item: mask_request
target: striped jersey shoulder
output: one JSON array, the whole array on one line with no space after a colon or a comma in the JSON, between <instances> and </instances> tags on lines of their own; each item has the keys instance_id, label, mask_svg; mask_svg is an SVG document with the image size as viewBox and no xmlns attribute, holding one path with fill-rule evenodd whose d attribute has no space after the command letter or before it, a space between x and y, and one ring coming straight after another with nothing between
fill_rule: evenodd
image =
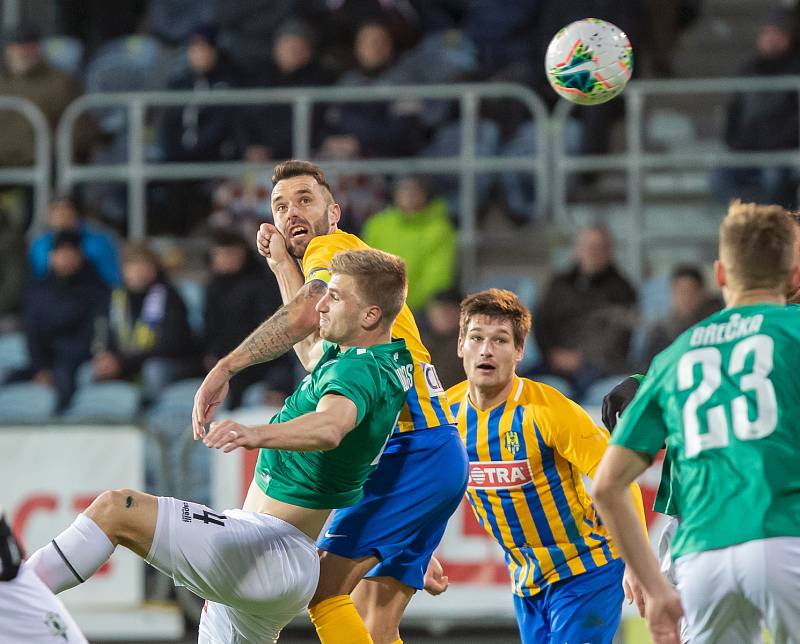
<instances>
[{"instance_id":1,"label":"striped jersey shoulder","mask_svg":"<svg viewBox=\"0 0 800 644\"><path fill-rule=\"evenodd\" d=\"M468 389L468 381L465 380L449 388L446 392L446 396L449 403L450 409L454 417L458 415L459 410Z\"/></svg>"},{"instance_id":2,"label":"striped jersey shoulder","mask_svg":"<svg viewBox=\"0 0 800 644\"><path fill-rule=\"evenodd\" d=\"M302 259L302 270L306 280L321 279L326 282L329 280L328 268L331 260L336 253L346 250L368 249L369 248L358 236L337 229L332 233L315 237L310 241Z\"/></svg>"},{"instance_id":3,"label":"striped jersey shoulder","mask_svg":"<svg viewBox=\"0 0 800 644\"><path fill-rule=\"evenodd\" d=\"M569 399L559 391L553 387L547 384L526 378L520 378L523 387L518 399L519 404L534 404L542 406L550 406L555 405L560 406L569 403Z\"/></svg>"}]
</instances>

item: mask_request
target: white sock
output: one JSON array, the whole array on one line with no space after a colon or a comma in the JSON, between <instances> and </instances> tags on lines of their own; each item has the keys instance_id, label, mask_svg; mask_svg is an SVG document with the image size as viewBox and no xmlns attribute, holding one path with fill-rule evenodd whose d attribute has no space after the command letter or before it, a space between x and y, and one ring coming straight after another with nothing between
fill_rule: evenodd
<instances>
[{"instance_id":1,"label":"white sock","mask_svg":"<svg viewBox=\"0 0 800 644\"><path fill-rule=\"evenodd\" d=\"M27 560L38 576L55 594L74 587L91 577L110 557L115 548L109 538L93 520L84 514L79 514L70 526L49 543L38 550Z\"/></svg>"}]
</instances>

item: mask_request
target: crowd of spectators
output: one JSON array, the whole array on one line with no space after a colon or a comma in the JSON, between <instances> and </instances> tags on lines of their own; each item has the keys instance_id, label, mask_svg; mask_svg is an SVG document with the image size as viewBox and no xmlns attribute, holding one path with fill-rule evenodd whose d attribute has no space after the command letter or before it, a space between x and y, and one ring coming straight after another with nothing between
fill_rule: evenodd
<instances>
[{"instance_id":1,"label":"crowd of spectators","mask_svg":"<svg viewBox=\"0 0 800 644\"><path fill-rule=\"evenodd\" d=\"M148 244L122 244L116 235L125 230L125 192L119 185L56 197L50 204L45 232L25 235L31 221L30 191L23 187L0 189L0 329L17 328L26 335L31 364L4 375L6 379L27 379L56 388L61 410L81 383L119 379L141 383L145 400L154 399L168 381L199 375L280 304L275 280L252 252L257 225L270 219L270 186L263 167L292 154L292 112L288 105L190 105L149 111L147 158L163 162L244 161L252 167L240 176L207 182L152 182L148 187L148 232L199 236L209 249L199 328L175 280ZM111 13L107 2L61 0L56 23L45 31L75 37L81 48L78 65L48 48L44 32L26 19L4 35L0 95L23 96L41 108L53 129L69 103L83 92L109 89L97 79L113 75L116 90L169 89L201 92L220 88L373 87L399 84L487 80L519 82L533 89L552 107L556 97L547 84L541 60L550 37L564 24L587 15L600 15L625 29L637 53L637 74L670 76L670 51L678 31L698 10L700 1L632 0L510 0L501 4L487 0L257 0L216 3L181 0L136 0ZM644 346L633 352L631 338L640 321L635 288L616 265L611 235L602 224L576 231L575 264L541 288L533 321L540 357L531 374L563 378L579 396L598 378L644 367L655 352L718 303L703 289L702 274L693 267L678 267L672 278L672 311L644 329ZM462 376L454 350L457 339L457 258L458 192L452 177L331 174L331 183L343 210L345 229L362 234L367 243L403 256L411 273L409 299L447 384ZM441 156L459 153L460 126L455 102L407 100L400 96L389 102L350 102L314 106L310 144L315 158L344 160L386 156ZM735 96L728 112L727 143L734 150L783 150L798 147L797 93L770 92ZM534 152L538 124L513 101L482 101L475 144L479 154L527 155ZM800 72L795 13L782 9L768 13L759 32L756 57L741 73L780 74ZM121 162L127 155L127 130L120 112L106 109L81 118L73 142L75 158L96 163ZM723 202L744 186L753 188L744 198L792 204L798 179L788 167L769 172L740 167L715 172L714 192ZM477 177L479 203L499 208L515 222L535 219L533 185L521 176ZM592 154L607 151L613 123L622 116L622 100L605 106L576 110L568 134L570 151ZM1 110L0 166L15 167L33 163L33 133L23 118ZM244 373L232 382L232 400L238 404L248 386L263 381L269 401L277 401L294 385L294 363L289 360ZM145 73L129 74L128 62Z\"/></svg>"}]
</instances>

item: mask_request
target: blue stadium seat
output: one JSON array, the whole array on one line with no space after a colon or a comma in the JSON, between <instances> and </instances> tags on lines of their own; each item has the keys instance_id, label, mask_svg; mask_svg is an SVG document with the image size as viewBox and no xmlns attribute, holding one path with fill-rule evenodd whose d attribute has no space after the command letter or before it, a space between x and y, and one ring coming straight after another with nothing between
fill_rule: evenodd
<instances>
[{"instance_id":1,"label":"blue stadium seat","mask_svg":"<svg viewBox=\"0 0 800 644\"><path fill-rule=\"evenodd\" d=\"M631 374L621 374L619 375L613 375L604 377L597 380L588 387L580 403L583 407L601 407L604 396L623 380Z\"/></svg>"},{"instance_id":2,"label":"blue stadium seat","mask_svg":"<svg viewBox=\"0 0 800 644\"><path fill-rule=\"evenodd\" d=\"M68 36L51 36L43 39L42 44L42 49L44 56L48 63L54 67L77 77L80 75L84 54L84 48L83 44L79 39Z\"/></svg>"},{"instance_id":3,"label":"blue stadium seat","mask_svg":"<svg viewBox=\"0 0 800 644\"><path fill-rule=\"evenodd\" d=\"M48 422L54 414L57 402L57 397L54 389L29 382L7 384L0 388L0 423L4 424L23 423L27 424Z\"/></svg>"},{"instance_id":4,"label":"blue stadium seat","mask_svg":"<svg viewBox=\"0 0 800 644\"><path fill-rule=\"evenodd\" d=\"M204 320L205 290L203 284L198 281L189 279L180 279L175 282L176 287L187 308L189 322L192 329L197 335L202 335L204 328Z\"/></svg>"},{"instance_id":5,"label":"blue stadium seat","mask_svg":"<svg viewBox=\"0 0 800 644\"><path fill-rule=\"evenodd\" d=\"M79 388L76 392L69 407L64 414L64 418L77 422L132 422L137 418L141 397L141 393L139 387L127 382L126 381L93 383Z\"/></svg>"},{"instance_id":6,"label":"blue stadium seat","mask_svg":"<svg viewBox=\"0 0 800 644\"><path fill-rule=\"evenodd\" d=\"M538 290L536 281L529 277L516 272L509 272L505 273L494 273L487 275L480 280L475 290L480 291L491 288L495 288L509 290L517 294L522 304L532 310L535 306L537 291Z\"/></svg>"},{"instance_id":7,"label":"blue stadium seat","mask_svg":"<svg viewBox=\"0 0 800 644\"><path fill-rule=\"evenodd\" d=\"M191 411L193 404L195 393L200 386L203 380L200 378L190 378L174 382L164 388L159 395L156 401L156 406L183 407L187 407Z\"/></svg>"},{"instance_id":8,"label":"blue stadium seat","mask_svg":"<svg viewBox=\"0 0 800 644\"><path fill-rule=\"evenodd\" d=\"M7 372L25 367L28 364L29 360L25 337L23 333L14 332L12 333L0 334L0 379L2 379L3 374Z\"/></svg>"},{"instance_id":9,"label":"blue stadium seat","mask_svg":"<svg viewBox=\"0 0 800 644\"><path fill-rule=\"evenodd\" d=\"M243 393L241 401L241 407L259 407L264 406L264 398L266 391L266 384L263 382L256 382L246 388Z\"/></svg>"}]
</instances>

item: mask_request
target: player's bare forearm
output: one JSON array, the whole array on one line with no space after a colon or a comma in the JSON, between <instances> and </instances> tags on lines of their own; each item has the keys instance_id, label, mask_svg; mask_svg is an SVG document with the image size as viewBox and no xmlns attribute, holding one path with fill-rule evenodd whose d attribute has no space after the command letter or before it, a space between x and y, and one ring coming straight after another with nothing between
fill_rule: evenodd
<instances>
[{"instance_id":1,"label":"player's bare forearm","mask_svg":"<svg viewBox=\"0 0 800 644\"><path fill-rule=\"evenodd\" d=\"M640 526L647 538L648 536L645 512L641 490L637 483L632 483L629 488L631 497L639 519Z\"/></svg>"},{"instance_id":2,"label":"player's bare forearm","mask_svg":"<svg viewBox=\"0 0 800 644\"><path fill-rule=\"evenodd\" d=\"M313 280L304 286L303 277L296 262L290 261L269 265L275 275L284 304L292 301L304 288L306 292L305 296L311 300L317 299L314 304L325 294L325 284L320 280ZM317 332L313 332L302 340L294 345L295 352L306 371L311 371L321 355L321 338Z\"/></svg>"},{"instance_id":3,"label":"player's bare forearm","mask_svg":"<svg viewBox=\"0 0 800 644\"><path fill-rule=\"evenodd\" d=\"M264 322L233 351L220 361L220 365L232 375L250 366L276 359L287 352L296 344L318 329L319 319L315 306L324 292L325 284L311 282L305 287L288 303L283 306L272 316Z\"/></svg>"},{"instance_id":4,"label":"player's bare forearm","mask_svg":"<svg viewBox=\"0 0 800 644\"><path fill-rule=\"evenodd\" d=\"M211 429L203 440L208 447L230 451L238 447L249 449L262 448L304 452L309 451L324 451L335 449L354 426L357 420L357 410L355 404L346 398L337 394L327 394L321 399L316 411L282 423L246 427L228 419L212 424Z\"/></svg>"},{"instance_id":5,"label":"player's bare forearm","mask_svg":"<svg viewBox=\"0 0 800 644\"><path fill-rule=\"evenodd\" d=\"M603 522L608 528L614 543L648 595L663 592L666 582L660 572L659 567L646 536L641 526L641 521L630 492L630 487L633 482L649 465L648 460L642 455L627 449L612 445L608 449L596 473L593 484L593 497Z\"/></svg>"}]
</instances>

